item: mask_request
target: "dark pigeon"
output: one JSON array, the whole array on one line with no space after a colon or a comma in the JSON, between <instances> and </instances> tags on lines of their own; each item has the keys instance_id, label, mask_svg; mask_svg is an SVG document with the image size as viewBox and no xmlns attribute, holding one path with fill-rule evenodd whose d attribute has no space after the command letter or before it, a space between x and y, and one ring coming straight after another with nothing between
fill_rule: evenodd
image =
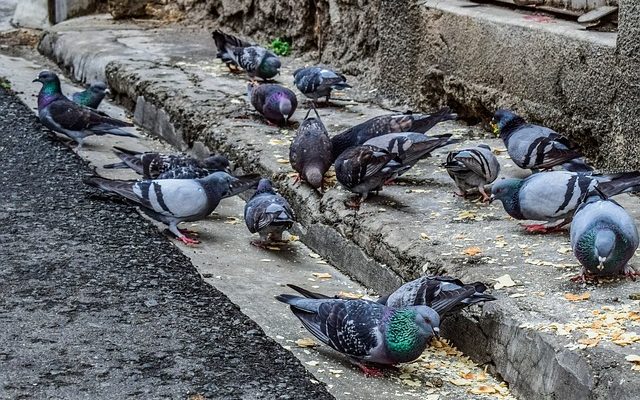
<instances>
[{"instance_id":1,"label":"dark pigeon","mask_svg":"<svg viewBox=\"0 0 640 400\"><path fill-rule=\"evenodd\" d=\"M247 88L249 100L256 110L270 122L279 125L287 124L289 120L294 113L297 107L297 97L292 91L280 85L274 84L263 84L259 85L255 83L251 82Z\"/></svg>"},{"instance_id":2,"label":"dark pigeon","mask_svg":"<svg viewBox=\"0 0 640 400\"><path fill-rule=\"evenodd\" d=\"M104 135L108 134L120 136L133 137L137 136L122 129L124 127L132 127L132 124L109 117L90 108L79 105L65 97L61 91L60 80L55 73L48 71L42 71L34 81L43 84L38 96L38 112L41 123L51 130L62 134L72 139L78 143L78 149L82 146L84 139L91 135Z\"/></svg>"},{"instance_id":3,"label":"dark pigeon","mask_svg":"<svg viewBox=\"0 0 640 400\"><path fill-rule=\"evenodd\" d=\"M219 171L230 172L229 168L230 164L227 158L221 155L214 155L201 160L196 159L190 156L179 154L166 154L154 152L140 152L134 151L120 147L114 145L114 152L123 162L104 165L104 168L110 169L131 168L145 179L163 179L163 173L166 180L170 175L177 179L177 176L188 176L185 174L192 173L198 174L198 177L204 177L210 173ZM179 172L167 173L181 168L187 168Z\"/></svg>"},{"instance_id":4,"label":"dark pigeon","mask_svg":"<svg viewBox=\"0 0 640 400\"><path fill-rule=\"evenodd\" d=\"M290 163L295 171L299 173L299 179L305 181L315 189L322 188L324 176L332 164L332 145L326 129L314 107L316 117L310 117L308 112L303 122L301 123L296 136L292 142L289 151L289 157Z\"/></svg>"},{"instance_id":5,"label":"dark pigeon","mask_svg":"<svg viewBox=\"0 0 640 400\"><path fill-rule=\"evenodd\" d=\"M253 241L252 244L262 248L274 242L279 243L283 242L282 235L284 231L290 229L295 221L295 216L288 202L280 195L275 192L269 179L261 179L256 192L246 204L244 211L244 216L247 227L251 233L259 233L260 237L260 241Z\"/></svg>"},{"instance_id":6,"label":"dark pigeon","mask_svg":"<svg viewBox=\"0 0 640 400\"><path fill-rule=\"evenodd\" d=\"M407 132L411 132L424 133L440 122L457 119L457 114L451 112L448 107L445 107L432 114L391 114L379 116L352 127L337 135L332 138L333 152L334 161L342 152L351 147L363 144L372 138L390 133Z\"/></svg>"},{"instance_id":7,"label":"dark pigeon","mask_svg":"<svg viewBox=\"0 0 640 400\"><path fill-rule=\"evenodd\" d=\"M90 85L86 90L79 92L74 93L72 96L72 100L76 103L93 109L97 109L99 105L109 91L105 83L101 82L95 82Z\"/></svg>"},{"instance_id":8,"label":"dark pigeon","mask_svg":"<svg viewBox=\"0 0 640 400\"><path fill-rule=\"evenodd\" d=\"M236 37L225 33L220 30L216 30L212 34L214 40L218 51L217 55L231 70L231 66L239 67L245 70L252 79L259 78L266 80L270 79L277 75L281 66L280 59L273 53L262 47L251 44Z\"/></svg>"},{"instance_id":9,"label":"dark pigeon","mask_svg":"<svg viewBox=\"0 0 640 400\"><path fill-rule=\"evenodd\" d=\"M332 89L339 90L352 87L346 83L345 76L327 68L317 67L298 68L293 74L296 87L307 97L313 99L314 103L318 101L318 98L325 97L327 103L329 102Z\"/></svg>"},{"instance_id":10,"label":"dark pigeon","mask_svg":"<svg viewBox=\"0 0 640 400\"><path fill-rule=\"evenodd\" d=\"M365 145L350 148L342 153L335 162L336 178L342 185L350 191L359 195L359 200L352 201L347 205L357 208L367 197L370 192L375 191L380 191L385 182L393 179L403 172L410 168L395 160L396 156L384 150L374 146Z\"/></svg>"}]
</instances>

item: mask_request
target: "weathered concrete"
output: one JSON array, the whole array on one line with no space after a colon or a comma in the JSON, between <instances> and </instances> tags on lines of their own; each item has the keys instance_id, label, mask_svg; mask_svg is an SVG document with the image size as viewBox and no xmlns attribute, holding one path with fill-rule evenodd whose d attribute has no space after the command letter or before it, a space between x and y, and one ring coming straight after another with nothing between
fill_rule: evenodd
<instances>
[{"instance_id":1,"label":"weathered concrete","mask_svg":"<svg viewBox=\"0 0 640 400\"><path fill-rule=\"evenodd\" d=\"M22 27L40 29L50 25L49 11L48 4L48 0L22 0L17 2L17 6L11 21L15 25Z\"/></svg>"},{"instance_id":2,"label":"weathered concrete","mask_svg":"<svg viewBox=\"0 0 640 400\"><path fill-rule=\"evenodd\" d=\"M445 150L421 163L408 174L404 185L386 188L381 195L373 198L357 213L342 204L349 194L339 188L331 189L322 197L304 186L294 185L289 177L290 167L277 160L285 158L292 132L267 127L249 110L244 98L246 79L226 73L225 68L213 60L214 50L207 32L168 27L154 30L118 30L106 20L88 19L64 24L47 34L40 46L41 51L78 76L89 76L100 71L97 65L110 61L102 73L122 101L134 108L141 124L148 127L172 125L163 132L173 142L187 148L200 143L229 155L244 169L271 176L296 209L300 219L302 240L329 261L367 286L383 292L394 286L398 279L410 279L425 273L449 273L467 280L481 279L489 282L506 273L525 287L509 287L498 291L501 300L487 305L482 315L468 313L454 320L445 330L463 350L478 360L494 363L496 371L524 398L547 399L607 399L611 392L624 399L633 399L640 388L640 378L623 359L625 354L640 352L635 346L620 347L604 339L593 347L575 349L576 341L586 334L579 330L558 336L545 332L551 324L575 323L576 319L593 317L592 310L605 306L620 307L638 305L627 298L638 288L634 283L622 281L583 288L568 281L568 277L578 271L568 250L567 235L546 236L525 235L497 204L489 206L469 202L451 196L452 184L440 166ZM385 111L367 104L350 101L335 109L321 109L321 115L332 133ZM448 122L435 128L433 133L454 132L467 139L462 145L478 142L485 132ZM586 302L568 302L562 293L589 290L592 297ZM502 154L500 158L505 177L523 174ZM286 84L299 61L286 58L282 77ZM637 202L624 196L619 200L636 216L640 215ZM94 42L79 46L79 41L91 31ZM294 117L301 120L304 110L299 110ZM485 140L494 146L501 147L496 140ZM163 115L164 121L158 122L157 115ZM361 98L356 91L350 97ZM637 329L633 324L624 329Z\"/></svg>"}]
</instances>

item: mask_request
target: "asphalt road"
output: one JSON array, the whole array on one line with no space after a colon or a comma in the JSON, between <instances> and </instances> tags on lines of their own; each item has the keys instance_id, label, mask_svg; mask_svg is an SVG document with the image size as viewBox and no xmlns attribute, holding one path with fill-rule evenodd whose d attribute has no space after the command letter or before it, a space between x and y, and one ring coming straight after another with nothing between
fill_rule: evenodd
<instances>
[{"instance_id":1,"label":"asphalt road","mask_svg":"<svg viewBox=\"0 0 640 400\"><path fill-rule=\"evenodd\" d=\"M0 345L0 398L23 399L127 398L270 399L331 399L322 384L317 384L294 357L271 339L220 292L203 282L190 261L153 227L126 204L109 201L80 181L91 172L88 166L70 150L52 138L27 108L15 98L0 88L0 227Z\"/></svg>"}]
</instances>

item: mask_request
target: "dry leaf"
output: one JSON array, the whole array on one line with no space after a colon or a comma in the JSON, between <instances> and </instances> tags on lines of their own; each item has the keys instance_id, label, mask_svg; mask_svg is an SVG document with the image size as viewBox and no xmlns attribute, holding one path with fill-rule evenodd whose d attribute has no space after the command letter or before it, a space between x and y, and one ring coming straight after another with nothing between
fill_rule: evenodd
<instances>
[{"instance_id":1,"label":"dry leaf","mask_svg":"<svg viewBox=\"0 0 640 400\"><path fill-rule=\"evenodd\" d=\"M291 141L287 140L275 139L271 139L269 142L269 144L274 145L289 145Z\"/></svg>"},{"instance_id":2,"label":"dry leaf","mask_svg":"<svg viewBox=\"0 0 640 400\"><path fill-rule=\"evenodd\" d=\"M317 278L320 279L331 279L332 277L332 275L328 273L318 272L313 272L312 275Z\"/></svg>"},{"instance_id":3,"label":"dry leaf","mask_svg":"<svg viewBox=\"0 0 640 400\"><path fill-rule=\"evenodd\" d=\"M427 234L423 232L423 233L420 234L420 238L423 240L428 240L430 239L428 235Z\"/></svg>"},{"instance_id":4,"label":"dry leaf","mask_svg":"<svg viewBox=\"0 0 640 400\"><path fill-rule=\"evenodd\" d=\"M234 225L238 223L239 221L239 219L235 217L227 217L227 221L223 222L226 224L230 224Z\"/></svg>"},{"instance_id":5,"label":"dry leaf","mask_svg":"<svg viewBox=\"0 0 640 400\"><path fill-rule=\"evenodd\" d=\"M588 347L594 347L598 345L600 341L600 339L598 338L594 338L592 339L580 339L579 338L578 343L586 345Z\"/></svg>"},{"instance_id":6,"label":"dry leaf","mask_svg":"<svg viewBox=\"0 0 640 400\"><path fill-rule=\"evenodd\" d=\"M482 394L493 394L497 392L497 391L494 387L485 385L480 385L479 387L473 388L469 390L470 393L479 395Z\"/></svg>"},{"instance_id":7,"label":"dry leaf","mask_svg":"<svg viewBox=\"0 0 640 400\"><path fill-rule=\"evenodd\" d=\"M633 354L631 355L627 355L625 358L625 360L633 363L640 364L640 355L637 355Z\"/></svg>"},{"instance_id":8,"label":"dry leaf","mask_svg":"<svg viewBox=\"0 0 640 400\"><path fill-rule=\"evenodd\" d=\"M483 252L482 251L479 247L475 246L467 248L462 252L466 255L470 256L474 256L479 254Z\"/></svg>"},{"instance_id":9,"label":"dry leaf","mask_svg":"<svg viewBox=\"0 0 640 400\"><path fill-rule=\"evenodd\" d=\"M339 374L343 373L343 370L335 369L329 369L329 372L333 374Z\"/></svg>"},{"instance_id":10,"label":"dry leaf","mask_svg":"<svg viewBox=\"0 0 640 400\"><path fill-rule=\"evenodd\" d=\"M308 361L304 363L311 366L317 366L319 363L319 361Z\"/></svg>"},{"instance_id":11,"label":"dry leaf","mask_svg":"<svg viewBox=\"0 0 640 400\"><path fill-rule=\"evenodd\" d=\"M317 254L313 252L311 252L307 255L310 255L308 256L315 259L320 258L320 255Z\"/></svg>"},{"instance_id":12,"label":"dry leaf","mask_svg":"<svg viewBox=\"0 0 640 400\"><path fill-rule=\"evenodd\" d=\"M345 299L359 299L363 297L363 295L361 294L348 292L340 291L337 296L338 298Z\"/></svg>"},{"instance_id":13,"label":"dry leaf","mask_svg":"<svg viewBox=\"0 0 640 400\"><path fill-rule=\"evenodd\" d=\"M282 158L278 158L280 159L276 159L277 164L278 163L285 164L289 164L289 160Z\"/></svg>"},{"instance_id":14,"label":"dry leaf","mask_svg":"<svg viewBox=\"0 0 640 400\"><path fill-rule=\"evenodd\" d=\"M509 274L505 274L495 279L497 283L494 286L495 289L499 289L505 287L511 287L516 286L516 284L512 279Z\"/></svg>"},{"instance_id":15,"label":"dry leaf","mask_svg":"<svg viewBox=\"0 0 640 400\"><path fill-rule=\"evenodd\" d=\"M577 294L565 293L563 297L569 301L584 301L589 299L590 297L590 292L586 292L581 294L575 295Z\"/></svg>"},{"instance_id":16,"label":"dry leaf","mask_svg":"<svg viewBox=\"0 0 640 400\"><path fill-rule=\"evenodd\" d=\"M308 338L303 338L295 341L296 345L299 347L305 348L308 347L314 347L318 346L318 343L313 340L314 339Z\"/></svg>"},{"instance_id":17,"label":"dry leaf","mask_svg":"<svg viewBox=\"0 0 640 400\"><path fill-rule=\"evenodd\" d=\"M289 241L299 241L299 236L298 236L291 234L289 236Z\"/></svg>"}]
</instances>

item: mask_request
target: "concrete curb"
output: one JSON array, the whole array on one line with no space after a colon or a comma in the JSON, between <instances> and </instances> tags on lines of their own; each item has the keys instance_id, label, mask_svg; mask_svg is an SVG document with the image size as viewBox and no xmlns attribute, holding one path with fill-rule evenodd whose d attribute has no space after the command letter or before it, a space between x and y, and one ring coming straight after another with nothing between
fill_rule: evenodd
<instances>
[{"instance_id":1,"label":"concrete curb","mask_svg":"<svg viewBox=\"0 0 640 400\"><path fill-rule=\"evenodd\" d=\"M77 36L51 30L45 35L38 49L80 79L105 78L122 103L133 109L136 121L178 148L200 152L207 148L225 153L244 169L274 177L280 190L294 206L299 217L301 240L348 275L379 292L385 292L397 287L400 282L424 273L447 272L461 276L487 280L484 270L474 268L489 268L483 258L455 257L445 244L433 239L429 245L406 235L421 230L421 223L409 232L406 221L394 224L392 216L398 215L394 207L404 205L384 202L384 222L370 216L383 213L379 203L357 214L345 208L342 202L347 196L343 190L331 190L322 197L304 186L294 186L287 176L288 171L267 152L267 135L249 139L249 130L265 130L262 125L246 121L244 105L229 94L224 79L209 87L195 71L161 58L129 51L123 45L113 45L105 51L91 50L99 46L100 39L90 47L77 45ZM496 371L510 384L513 391L524 398L539 399L605 399L615 392L618 399L633 399L640 389L640 376L630 376L629 366L619 362L622 358L618 349L574 351L565 349L568 339L521 326L534 318L546 317L544 311L531 313L530 304L521 306L513 299L505 296L501 301L485 305L481 318L472 311L448 320L443 329L459 348L479 361L493 363ZM433 173L427 179L428 186L445 193L449 183ZM499 230L514 225L512 221L502 222L490 213L483 216ZM108 43L118 43L109 32L103 31L102 38ZM453 220L454 225L465 224L464 229L473 230L473 223ZM401 189L390 189L394 199L402 193ZM547 311L551 316L565 305L556 305L557 309ZM601 303L608 304L610 298L602 294ZM549 278L543 277L538 284L544 286Z\"/></svg>"}]
</instances>

